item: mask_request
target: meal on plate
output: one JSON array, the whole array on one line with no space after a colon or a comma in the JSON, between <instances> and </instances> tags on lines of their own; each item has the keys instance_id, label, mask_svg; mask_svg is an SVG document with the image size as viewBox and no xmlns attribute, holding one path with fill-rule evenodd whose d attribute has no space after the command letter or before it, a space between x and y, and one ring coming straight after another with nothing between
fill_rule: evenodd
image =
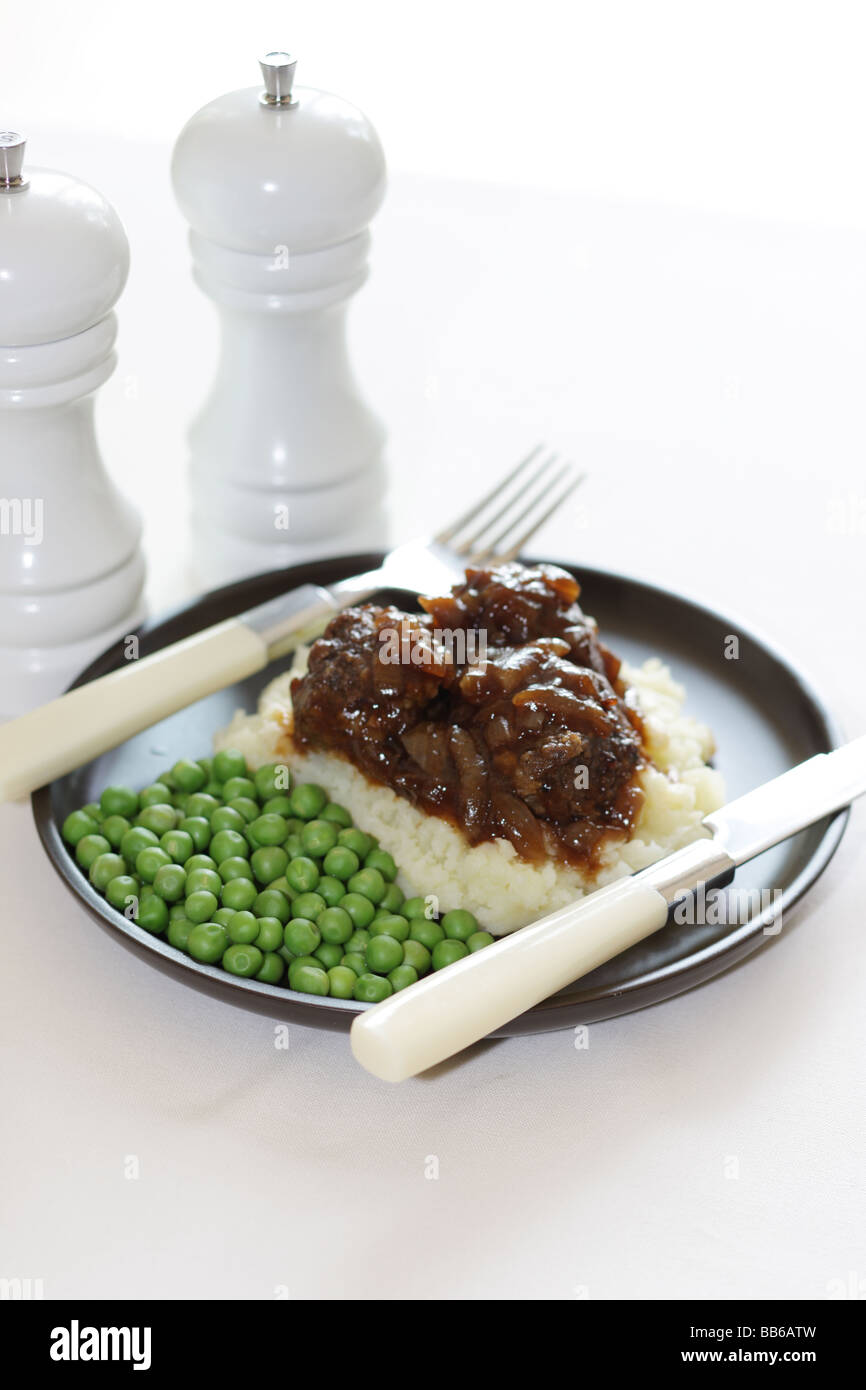
<instances>
[{"instance_id":1,"label":"meal on plate","mask_svg":"<svg viewBox=\"0 0 866 1390\"><path fill-rule=\"evenodd\" d=\"M572 576L553 566L471 569L447 596L421 599L421 614L368 603L340 613L317 642L263 692L256 715L240 713L217 738L214 756L180 760L140 791L116 785L65 818L61 831L80 868L118 912L205 966L304 993L375 1003L491 943L495 937L659 858L699 834L700 818L723 802L721 779L705 762L713 749L710 731L682 713L683 693L658 659L629 669L607 649L577 603L579 588Z\"/></svg>"},{"instance_id":2,"label":"meal on plate","mask_svg":"<svg viewBox=\"0 0 866 1390\"><path fill-rule=\"evenodd\" d=\"M578 606L579 586L570 574L552 565L470 569L447 596L421 599L421 614L367 603L338 614L318 641L263 691L256 714L239 713L215 741L217 749L237 748L250 766L283 765L325 790L400 864L400 886L412 895L433 894L439 912L466 911L492 934L510 931L618 877L633 873L697 836L703 816L723 803L722 777L708 765L714 743L709 729L683 712L684 692L658 658L635 668L620 662L601 641L595 623Z\"/></svg>"}]
</instances>

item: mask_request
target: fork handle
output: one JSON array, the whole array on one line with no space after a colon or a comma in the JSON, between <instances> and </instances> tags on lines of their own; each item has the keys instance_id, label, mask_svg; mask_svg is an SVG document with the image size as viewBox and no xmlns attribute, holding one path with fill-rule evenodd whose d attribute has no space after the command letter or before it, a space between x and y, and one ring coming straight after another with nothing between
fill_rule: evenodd
<instances>
[{"instance_id":1,"label":"fork handle","mask_svg":"<svg viewBox=\"0 0 866 1390\"><path fill-rule=\"evenodd\" d=\"M122 667L77 688L0 727L0 801L18 798L83 764L184 707L258 671L272 659L320 632L340 605L328 591L313 585L306 585L236 618L232 618L145 657L129 660Z\"/></svg>"}]
</instances>

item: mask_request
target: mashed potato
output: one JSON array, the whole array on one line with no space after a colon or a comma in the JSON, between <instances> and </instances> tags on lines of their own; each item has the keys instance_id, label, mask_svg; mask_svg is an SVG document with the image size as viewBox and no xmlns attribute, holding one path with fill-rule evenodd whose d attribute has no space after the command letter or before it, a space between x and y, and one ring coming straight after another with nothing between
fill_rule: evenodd
<instances>
[{"instance_id":1,"label":"mashed potato","mask_svg":"<svg viewBox=\"0 0 866 1390\"><path fill-rule=\"evenodd\" d=\"M524 925L604 884L643 868L702 834L701 818L724 802L722 776L706 764L715 747L710 729L683 713L684 691L659 659L650 659L638 668L623 664L621 675L644 719L649 754L653 761L639 776L646 797L630 839L611 839L603 851L600 870L591 879L578 869L553 863L531 864L520 858L509 840L498 839L472 847L452 824L418 809L386 787L373 784L344 759L327 753L304 753L295 748L289 734L291 708L290 681L303 672L306 653L301 652L292 671L275 678L262 692L256 714L238 711L229 725L215 736L214 748L237 747L253 769L269 762L286 762L300 780L315 782L349 810L359 827L374 835L400 866L399 884L408 895L436 895L439 912L462 906L473 912L487 930L500 935Z\"/></svg>"}]
</instances>

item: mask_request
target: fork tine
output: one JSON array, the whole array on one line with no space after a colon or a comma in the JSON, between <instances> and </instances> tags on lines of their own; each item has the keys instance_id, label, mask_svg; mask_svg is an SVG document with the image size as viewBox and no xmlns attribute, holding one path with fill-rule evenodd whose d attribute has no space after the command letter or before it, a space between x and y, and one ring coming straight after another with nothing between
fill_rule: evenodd
<instances>
[{"instance_id":1,"label":"fork tine","mask_svg":"<svg viewBox=\"0 0 866 1390\"><path fill-rule=\"evenodd\" d=\"M555 452L551 452L548 457L530 471L517 490L508 495L502 506L498 507L489 517L485 517L476 532L468 538L452 542L460 554L478 554L477 547L485 535L489 535L492 527L510 512L535 486L542 477L559 461L559 457ZM510 525L514 525L526 513L526 506L522 506L512 518ZM553 478L554 485L560 475L558 471Z\"/></svg>"},{"instance_id":2,"label":"fork tine","mask_svg":"<svg viewBox=\"0 0 866 1390\"><path fill-rule=\"evenodd\" d=\"M476 518L479 514L491 501L500 496L503 488L508 486L538 455L545 446L540 442L511 470L495 484L494 488L452 523L434 537L436 542L443 545L448 544L458 532Z\"/></svg>"},{"instance_id":3,"label":"fork tine","mask_svg":"<svg viewBox=\"0 0 866 1390\"><path fill-rule=\"evenodd\" d=\"M553 515L582 483L586 477L586 472L580 472L571 478L567 485L547 508L533 521L522 535L506 550L498 553L498 558L507 562L516 558L528 542L548 519ZM494 548L503 542L508 533L508 530L493 543Z\"/></svg>"}]
</instances>

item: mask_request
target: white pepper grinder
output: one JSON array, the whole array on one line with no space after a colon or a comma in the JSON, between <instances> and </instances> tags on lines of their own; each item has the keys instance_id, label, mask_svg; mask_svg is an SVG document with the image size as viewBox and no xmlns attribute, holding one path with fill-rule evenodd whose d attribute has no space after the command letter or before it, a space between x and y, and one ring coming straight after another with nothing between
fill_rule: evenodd
<instances>
[{"instance_id":1,"label":"white pepper grinder","mask_svg":"<svg viewBox=\"0 0 866 1390\"><path fill-rule=\"evenodd\" d=\"M377 134L363 112L337 96L311 88L294 88L295 58L275 50L260 61L264 84L224 94L195 113L178 136L171 165L175 196L189 224L195 281L217 305L221 326L221 353L212 392L189 432L195 560L200 579L210 583L287 564L311 554L383 543L384 429L362 398L349 363L345 334L346 303L366 279L370 221L383 201L386 163Z\"/></svg>"},{"instance_id":2,"label":"white pepper grinder","mask_svg":"<svg viewBox=\"0 0 866 1390\"><path fill-rule=\"evenodd\" d=\"M24 167L25 139L15 132L0 132L0 717L17 714L56 695L109 642L133 630L139 619L144 572L138 515L109 479L97 446L94 427L94 392L114 371L116 323L113 307L125 284L129 265L128 243L117 213L95 189L65 173Z\"/></svg>"}]
</instances>

